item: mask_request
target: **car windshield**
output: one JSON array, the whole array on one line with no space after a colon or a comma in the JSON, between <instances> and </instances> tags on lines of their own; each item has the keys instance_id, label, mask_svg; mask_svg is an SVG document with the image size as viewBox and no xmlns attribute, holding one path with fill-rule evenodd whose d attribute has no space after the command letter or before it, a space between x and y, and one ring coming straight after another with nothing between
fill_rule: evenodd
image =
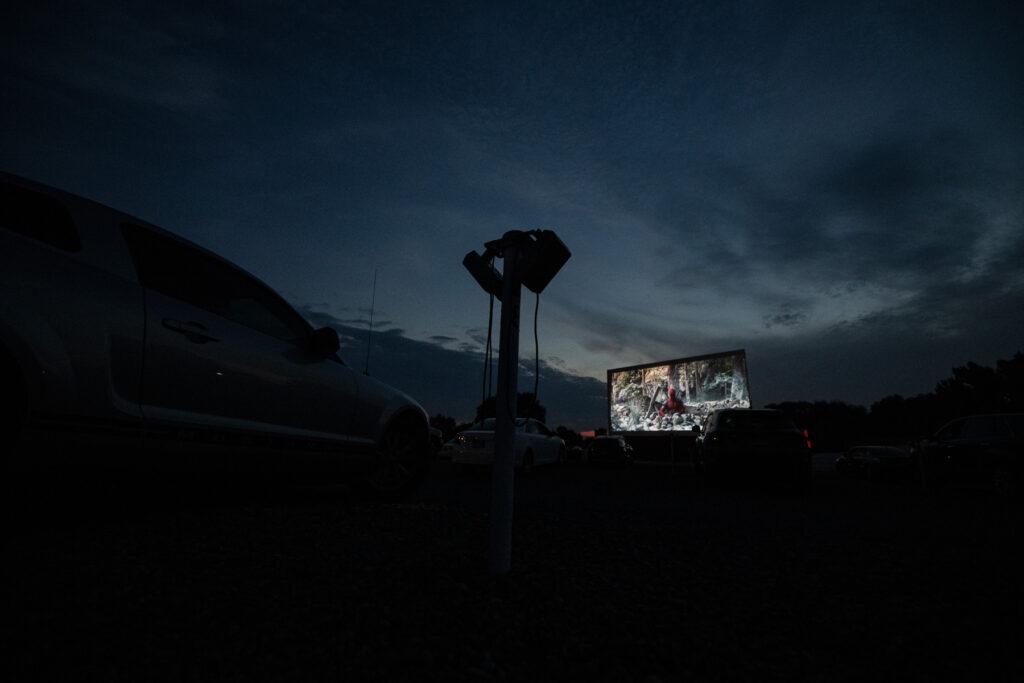
<instances>
[{"instance_id":1,"label":"car windshield","mask_svg":"<svg viewBox=\"0 0 1024 683\"><path fill-rule=\"evenodd\" d=\"M721 414L717 423L719 429L732 430L758 431L795 429L794 425L780 413L768 411L730 411Z\"/></svg>"}]
</instances>

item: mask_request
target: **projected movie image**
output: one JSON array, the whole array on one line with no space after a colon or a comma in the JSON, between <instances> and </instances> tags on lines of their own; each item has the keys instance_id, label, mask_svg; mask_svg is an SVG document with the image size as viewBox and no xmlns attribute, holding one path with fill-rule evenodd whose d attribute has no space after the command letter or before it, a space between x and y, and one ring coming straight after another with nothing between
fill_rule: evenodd
<instances>
[{"instance_id":1,"label":"projected movie image","mask_svg":"<svg viewBox=\"0 0 1024 683\"><path fill-rule=\"evenodd\" d=\"M661 364L608 371L611 432L691 431L696 427L702 427L708 415L718 408L750 408L750 402L745 354L744 350L678 360Z\"/></svg>"}]
</instances>

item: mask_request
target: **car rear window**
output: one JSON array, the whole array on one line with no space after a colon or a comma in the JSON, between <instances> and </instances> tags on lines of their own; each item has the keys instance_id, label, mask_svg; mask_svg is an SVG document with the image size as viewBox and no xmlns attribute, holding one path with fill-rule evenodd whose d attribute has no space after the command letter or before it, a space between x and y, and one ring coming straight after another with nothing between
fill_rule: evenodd
<instances>
[{"instance_id":1,"label":"car rear window","mask_svg":"<svg viewBox=\"0 0 1024 683\"><path fill-rule=\"evenodd\" d=\"M756 431L771 430L796 429L790 420L780 413L756 411L736 411L721 414L717 423L719 429L730 430L752 430Z\"/></svg>"},{"instance_id":2,"label":"car rear window","mask_svg":"<svg viewBox=\"0 0 1024 683\"><path fill-rule=\"evenodd\" d=\"M77 252L82 249L79 235L70 213L61 201L49 195L31 190L9 183L1 183L0 188L0 229L8 230L68 252Z\"/></svg>"},{"instance_id":3,"label":"car rear window","mask_svg":"<svg viewBox=\"0 0 1024 683\"><path fill-rule=\"evenodd\" d=\"M961 437L967 439L985 439L990 438L994 435L995 429L995 420L993 416L987 415L968 417L961 432Z\"/></svg>"}]
</instances>

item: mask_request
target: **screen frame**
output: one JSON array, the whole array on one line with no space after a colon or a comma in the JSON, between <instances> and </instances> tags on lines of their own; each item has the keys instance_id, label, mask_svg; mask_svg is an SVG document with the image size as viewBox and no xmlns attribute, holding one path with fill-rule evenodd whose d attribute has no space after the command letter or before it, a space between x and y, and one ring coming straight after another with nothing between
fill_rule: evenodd
<instances>
[{"instance_id":1,"label":"screen frame","mask_svg":"<svg viewBox=\"0 0 1024 683\"><path fill-rule=\"evenodd\" d=\"M695 432L679 430L653 431L626 431L613 429L611 412L612 402L611 398L612 380L613 374L628 371L632 371L658 367L675 365L680 363L700 361L727 356L741 356L743 364L743 373L747 388L748 400L751 406L754 405L751 396L748 365L747 366L746 349L740 349L692 356L662 361L645 363L609 369L606 372L606 414L608 422L607 434L612 435L687 435L697 437Z\"/></svg>"}]
</instances>

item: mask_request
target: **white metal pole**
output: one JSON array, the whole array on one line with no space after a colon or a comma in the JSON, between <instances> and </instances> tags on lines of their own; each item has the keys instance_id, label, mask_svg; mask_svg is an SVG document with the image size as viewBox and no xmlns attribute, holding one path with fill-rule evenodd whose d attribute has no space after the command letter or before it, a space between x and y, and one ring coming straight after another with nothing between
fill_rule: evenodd
<instances>
[{"instance_id":1,"label":"white metal pole","mask_svg":"<svg viewBox=\"0 0 1024 683\"><path fill-rule=\"evenodd\" d=\"M490 548L489 559L490 573L495 576L505 575L510 571L514 484L514 445L517 392L521 275L519 269L520 246L504 246L503 251L503 292L502 296L496 403L496 427L492 476L492 492L490 526Z\"/></svg>"}]
</instances>

